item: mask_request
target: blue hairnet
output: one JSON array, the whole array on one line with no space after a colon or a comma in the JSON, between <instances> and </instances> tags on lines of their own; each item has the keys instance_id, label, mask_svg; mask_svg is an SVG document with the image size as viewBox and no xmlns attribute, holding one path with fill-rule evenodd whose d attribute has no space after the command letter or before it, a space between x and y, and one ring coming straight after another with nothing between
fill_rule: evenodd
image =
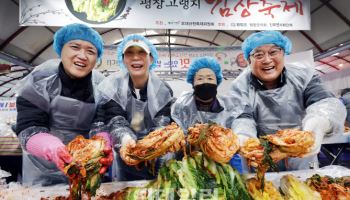
<instances>
[{"instance_id":1,"label":"blue hairnet","mask_svg":"<svg viewBox=\"0 0 350 200\"><path fill-rule=\"evenodd\" d=\"M93 29L83 24L75 23L64 26L64 27L60 28L54 35L54 38L53 47L58 56L61 56L61 52L64 45L68 42L72 40L82 40L87 41L94 45L96 48L98 52L98 59L100 59L103 53L103 40L99 33Z\"/></svg>"},{"instance_id":2,"label":"blue hairnet","mask_svg":"<svg viewBox=\"0 0 350 200\"><path fill-rule=\"evenodd\" d=\"M204 68L208 68L212 70L215 73L217 81L217 85L219 85L222 81L223 76L222 73L221 67L217 60L211 57L201 57L196 59L191 63L191 64L187 72L187 82L191 84L193 84L194 79L195 75L200 69Z\"/></svg>"},{"instance_id":3,"label":"blue hairnet","mask_svg":"<svg viewBox=\"0 0 350 200\"><path fill-rule=\"evenodd\" d=\"M149 70L150 70L154 69L157 65L158 58L158 54L156 49L154 45L146 38L144 36L135 34L131 34L124 38L122 42L118 45L117 52L117 57L118 63L120 67L126 69L126 66L124 65L123 58L123 50L125 45L131 40L141 40L147 44L150 50L150 52L153 58L153 61L149 68Z\"/></svg>"},{"instance_id":4,"label":"blue hairnet","mask_svg":"<svg viewBox=\"0 0 350 200\"><path fill-rule=\"evenodd\" d=\"M267 44L274 44L282 48L287 55L291 53L292 48L292 44L290 40L285 36L278 31L263 31L261 32L253 33L246 38L242 44L242 51L244 52L244 56L247 61L251 52L251 51L260 46Z\"/></svg>"}]
</instances>

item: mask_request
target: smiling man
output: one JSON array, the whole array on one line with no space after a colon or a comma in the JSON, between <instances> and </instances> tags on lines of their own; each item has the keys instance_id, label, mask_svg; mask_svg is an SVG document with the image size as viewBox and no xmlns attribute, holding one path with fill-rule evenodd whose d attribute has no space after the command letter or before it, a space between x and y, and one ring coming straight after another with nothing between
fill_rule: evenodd
<instances>
[{"instance_id":1,"label":"smiling man","mask_svg":"<svg viewBox=\"0 0 350 200\"><path fill-rule=\"evenodd\" d=\"M127 181L134 180L151 179L155 178L149 167L143 166L138 166L138 169L132 165L138 162L126 154L124 150L135 145L137 140L142 138L155 128L170 124L170 110L173 93L169 85L157 77L152 71L157 65L158 55L155 47L144 37L140 35L129 35L118 45L117 56L119 65L122 71L111 75L99 85L99 89L106 103L98 109L99 119L95 124L97 129L105 125L108 125L115 145L115 149L118 154L116 159L118 166L117 179ZM157 160L157 167L161 164L163 160L170 158L170 154Z\"/></svg>"},{"instance_id":2,"label":"smiling man","mask_svg":"<svg viewBox=\"0 0 350 200\"><path fill-rule=\"evenodd\" d=\"M82 24L70 24L61 28L55 33L53 45L55 51L60 59L49 60L38 66L19 83L17 102L17 109L18 113L17 120L16 131L22 144L23 152L23 183L28 184L40 184L47 185L61 183L68 183L68 180L61 171L65 165L71 162L72 158L65 146L78 135L82 135L87 138L94 118L98 102L97 95L97 85L103 80L104 76L93 69L98 59L100 59L103 53L103 41L99 33L87 26ZM103 174L112 162L113 157L110 145L107 145L106 152L107 158L99 160L104 166L100 172ZM110 144L109 134L105 132L95 132L105 139L107 144Z\"/></svg>"},{"instance_id":3,"label":"smiling man","mask_svg":"<svg viewBox=\"0 0 350 200\"><path fill-rule=\"evenodd\" d=\"M278 130L290 128L296 128L313 132L315 143L310 153L302 158L289 158L289 166L284 166L283 162L280 163L280 170L287 170L308 169L311 163L318 165L317 154L320 150L324 135L331 133L341 133L346 115L344 106L331 92L327 91L321 81L320 77L315 73L314 66L308 66L289 64L285 64L284 59L285 54L289 54L292 48L292 44L288 38L277 31L265 31L252 34L246 38L242 45L242 49L246 58L251 66L232 82L231 93L241 98L241 102L248 105L244 111L234 122L233 128L235 133L239 134L241 144L249 137L256 137L268 134L273 134Z\"/></svg>"}]
</instances>

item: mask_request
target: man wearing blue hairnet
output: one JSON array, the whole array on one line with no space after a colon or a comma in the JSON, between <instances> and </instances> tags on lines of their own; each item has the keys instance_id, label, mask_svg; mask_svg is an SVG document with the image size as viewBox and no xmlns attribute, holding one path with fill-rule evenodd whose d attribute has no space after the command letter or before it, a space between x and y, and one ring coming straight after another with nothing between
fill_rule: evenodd
<instances>
[{"instance_id":1,"label":"man wearing blue hairnet","mask_svg":"<svg viewBox=\"0 0 350 200\"><path fill-rule=\"evenodd\" d=\"M245 109L243 114L238 117L234 122L233 128L235 133L239 134L241 144L249 137L255 137L267 134L272 134L281 129L296 128L312 132L315 140L315 143L310 152L302 158L289 158L287 167L280 161L280 170L287 170L308 169L311 164L318 164L317 154L320 150L324 135L332 133L338 133L342 132L345 116L345 109L341 102L330 92L325 89L320 78L315 72L313 66L297 65L284 63L284 55L290 53L292 49L292 45L289 39L277 31L265 31L252 34L246 38L242 45L243 52L250 65L238 78L233 81L231 91L233 95L238 95L242 102L248 103L249 107Z\"/></svg>"},{"instance_id":2,"label":"man wearing blue hairnet","mask_svg":"<svg viewBox=\"0 0 350 200\"><path fill-rule=\"evenodd\" d=\"M64 166L72 161L72 157L64 146L77 136L82 135L87 138L94 118L98 102L97 85L103 80L104 76L93 69L98 59L100 59L103 53L103 41L99 33L87 26L82 24L71 24L61 28L55 33L53 47L60 59L49 60L38 66L28 75L24 79L20 81L17 93L17 110L18 112L16 130L22 144L23 152L23 183L28 184L38 184L47 185L61 183L68 183L67 179L62 173ZM100 161L104 166L99 173L104 174L107 168L112 162L113 158L108 132L99 132L95 133L106 140L107 146L105 150L106 158L102 158Z\"/></svg>"},{"instance_id":3,"label":"man wearing blue hairnet","mask_svg":"<svg viewBox=\"0 0 350 200\"><path fill-rule=\"evenodd\" d=\"M170 124L170 108L173 97L173 92L169 85L157 77L152 70L156 67L158 56L156 49L146 38L140 35L128 35L119 45L117 51L117 56L119 65L122 70L121 72L111 75L99 85L99 89L106 102L98 111L101 117L100 124L96 123L96 127L107 124L111 133L117 154L117 162L118 166L117 179L126 181L129 180L154 179L155 177L146 166L135 166L141 165L140 161L134 159L125 153L127 149L135 146L137 140L142 138L150 132L158 127L164 126ZM171 157L170 153L156 160L156 168L158 168L163 161Z\"/></svg>"},{"instance_id":4,"label":"man wearing blue hairnet","mask_svg":"<svg viewBox=\"0 0 350 200\"><path fill-rule=\"evenodd\" d=\"M228 96L221 96L217 95L217 87L222 81L223 77L220 64L212 57L200 57L192 62L187 72L187 82L193 86L193 91L183 92L173 105L171 111L171 117L187 134L187 129L197 123L203 123L214 122L224 127L231 128L233 121L238 115L237 111L239 111L238 106L238 99L234 100ZM241 171L241 165L239 162L238 165L234 165L237 169ZM235 157L239 157L238 153Z\"/></svg>"}]
</instances>

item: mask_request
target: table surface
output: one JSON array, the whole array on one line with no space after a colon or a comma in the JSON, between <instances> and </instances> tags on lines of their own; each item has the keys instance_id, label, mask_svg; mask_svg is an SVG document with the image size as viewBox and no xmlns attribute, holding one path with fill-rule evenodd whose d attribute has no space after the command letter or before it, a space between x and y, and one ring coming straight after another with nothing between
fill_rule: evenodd
<instances>
[{"instance_id":1,"label":"table surface","mask_svg":"<svg viewBox=\"0 0 350 200\"><path fill-rule=\"evenodd\" d=\"M49 199L53 199L58 196L68 196L68 185L58 185L46 187L36 186L23 186L17 183L12 183L2 188L0 187L0 199L25 199L30 200L35 199L39 199L42 197L46 197ZM268 181L272 181L275 186L279 188L281 177L287 174L292 174L299 179L303 181L308 178L317 173L322 176L327 175L333 177L337 177L348 176L350 173L350 169L346 168L342 166L332 165L334 166L327 166L323 168L310 170L288 171L284 172L280 172L266 173L266 178ZM147 184L150 181L131 181L129 182L117 182L103 183L97 191L97 196L104 195L108 195L113 192L120 190L126 187L141 187ZM256 175L254 174L248 174L248 178ZM95 197L91 199L97 199Z\"/></svg>"}]
</instances>

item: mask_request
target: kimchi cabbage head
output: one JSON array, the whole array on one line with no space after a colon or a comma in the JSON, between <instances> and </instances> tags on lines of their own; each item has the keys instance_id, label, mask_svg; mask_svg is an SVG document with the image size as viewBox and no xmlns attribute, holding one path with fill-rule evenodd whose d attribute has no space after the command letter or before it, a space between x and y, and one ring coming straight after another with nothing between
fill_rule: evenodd
<instances>
[{"instance_id":1,"label":"kimchi cabbage head","mask_svg":"<svg viewBox=\"0 0 350 200\"><path fill-rule=\"evenodd\" d=\"M82 193L86 192L90 195L94 196L101 183L101 176L99 172L102 166L102 165L99 161L104 155L105 141L103 138L94 136L90 139L86 139L82 136L78 136L67 145L68 152L73 156L73 161L64 168L64 172L68 177L70 181L71 199L78 199L81 197Z\"/></svg>"},{"instance_id":2,"label":"kimchi cabbage head","mask_svg":"<svg viewBox=\"0 0 350 200\"><path fill-rule=\"evenodd\" d=\"M74 165L78 165L79 167L83 167L93 162L97 162L98 164L99 159L103 157L104 153L103 154L103 150L105 147L105 142L102 138L98 137L94 137L90 139L86 139L82 136L77 136L75 139L70 142L67 146L68 152L72 155L73 159L73 160L70 164L66 166L64 171L67 172L69 168L73 166Z\"/></svg>"}]
</instances>

